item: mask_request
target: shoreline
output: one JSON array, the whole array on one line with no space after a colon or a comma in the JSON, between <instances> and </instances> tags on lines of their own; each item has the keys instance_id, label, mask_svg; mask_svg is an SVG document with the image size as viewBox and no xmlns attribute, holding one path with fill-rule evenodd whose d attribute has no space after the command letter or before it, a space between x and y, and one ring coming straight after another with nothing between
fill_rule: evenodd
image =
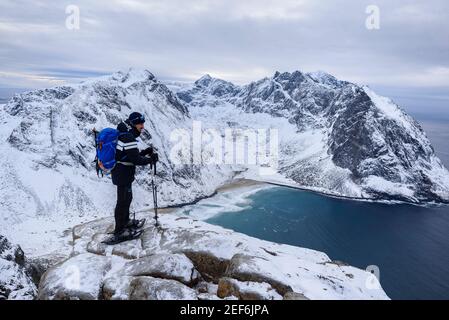
<instances>
[{"instance_id":1,"label":"shoreline","mask_svg":"<svg viewBox=\"0 0 449 320\"><path fill-rule=\"evenodd\" d=\"M421 207L449 205L449 202L415 202L402 200L392 199L370 198L366 198L346 196L323 191L321 190L310 189L310 188L298 186L287 184L283 184L279 182L268 182L268 181L264 183L276 186L289 188L298 190L303 191L315 193L323 196L345 200L359 201L363 202L378 203L390 205L396 205L400 204L413 205Z\"/></svg>"},{"instance_id":2,"label":"shoreline","mask_svg":"<svg viewBox=\"0 0 449 320\"><path fill-rule=\"evenodd\" d=\"M347 196L330 193L320 190L312 189L280 182L267 181L244 178L236 178L227 183L220 186L210 195L200 197L190 202L158 208L163 213L171 213L177 209L196 204L202 200L211 198L219 194L231 191L235 191L242 188L270 186L277 187L283 187L300 191L315 193L316 194L327 197L344 200L358 201L370 203L374 203L390 205L412 205L422 207L449 205L449 203L439 202L418 203L398 200L394 200L370 198L364 198ZM153 211L153 208L149 208L144 210L147 211ZM137 211L140 212L145 212L143 211Z\"/></svg>"},{"instance_id":3,"label":"shoreline","mask_svg":"<svg viewBox=\"0 0 449 320\"><path fill-rule=\"evenodd\" d=\"M175 213L180 209L196 204L201 201L206 199L210 199L220 194L231 192L235 192L239 190L248 191L254 190L256 193L258 188L261 190L268 187L282 187L299 190L297 191L311 192L323 196L345 200L360 201L372 203L378 203L391 205L404 204L413 205L423 207L449 205L442 203L434 203L420 204L393 200L367 199L341 196L327 193L319 190L308 189L303 187L286 184L279 182L274 182L243 178L236 178L216 188L216 190L210 194L198 198L192 201L180 204L167 206L158 208L158 215L162 216L163 215ZM150 220L154 219L154 211L153 207L147 207L131 212L146 218ZM67 227L50 242L55 243L49 246L52 247L57 243L61 243L64 248L67 236L66 232L72 228L71 226ZM22 241L18 241L14 240L21 245L29 257L37 257L44 255L41 251L34 248L31 251ZM48 230L44 233L51 233L58 230ZM104 217L92 218L93 221ZM50 253L52 250L44 250L44 252ZM19 230L23 232L27 230L22 228ZM42 233L40 237L44 236Z\"/></svg>"},{"instance_id":4,"label":"shoreline","mask_svg":"<svg viewBox=\"0 0 449 320\"><path fill-rule=\"evenodd\" d=\"M217 188L212 194L199 197L192 201L180 204L166 206L158 208L158 213L165 214L172 213L177 209L196 204L202 200L209 199L221 193L237 190L243 188L271 185L270 184L262 181L253 180L251 179L239 178L233 180L230 182L222 185ZM135 211L136 214L140 213L149 212L154 212L154 210L151 206L151 208L146 208Z\"/></svg>"}]
</instances>

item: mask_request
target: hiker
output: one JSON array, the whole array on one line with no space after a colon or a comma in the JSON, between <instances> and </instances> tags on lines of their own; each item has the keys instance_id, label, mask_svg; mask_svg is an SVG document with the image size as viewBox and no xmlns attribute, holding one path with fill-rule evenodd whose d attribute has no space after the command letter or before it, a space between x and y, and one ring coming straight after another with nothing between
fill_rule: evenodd
<instances>
[{"instance_id":1,"label":"hiker","mask_svg":"<svg viewBox=\"0 0 449 320\"><path fill-rule=\"evenodd\" d=\"M114 237L116 241L121 241L134 238L136 235L136 230L143 226L144 220L135 220L129 218L130 211L129 211L132 200L132 183L135 177L135 166L155 165L158 160L158 156L153 147L151 146L139 152L136 139L144 129L145 117L141 114L137 112L133 112L129 116L127 120L122 122L117 126L117 130L121 133L118 138L115 157L116 163L115 167L111 170L113 184L117 186L117 201L115 209L115 224Z\"/></svg>"}]
</instances>

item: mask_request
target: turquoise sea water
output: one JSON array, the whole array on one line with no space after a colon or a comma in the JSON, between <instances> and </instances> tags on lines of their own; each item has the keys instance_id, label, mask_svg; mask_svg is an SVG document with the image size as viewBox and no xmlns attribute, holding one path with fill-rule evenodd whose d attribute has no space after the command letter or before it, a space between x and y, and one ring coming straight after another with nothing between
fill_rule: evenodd
<instances>
[{"instance_id":1,"label":"turquoise sea water","mask_svg":"<svg viewBox=\"0 0 449 320\"><path fill-rule=\"evenodd\" d=\"M384 289L392 299L449 299L449 206L445 205L441 206L425 207L403 204L386 204L338 199L324 196L310 192L281 187L262 190L249 196L250 204L240 211L222 212L206 221L265 240L305 247L325 252L334 260L341 260L363 269L370 265L377 265L380 270L380 281Z\"/></svg>"}]
</instances>

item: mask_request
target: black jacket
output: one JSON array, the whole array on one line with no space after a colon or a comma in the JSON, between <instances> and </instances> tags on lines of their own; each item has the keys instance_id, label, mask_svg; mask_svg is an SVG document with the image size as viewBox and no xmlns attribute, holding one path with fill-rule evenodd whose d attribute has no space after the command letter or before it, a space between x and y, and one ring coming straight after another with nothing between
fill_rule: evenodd
<instances>
[{"instance_id":1,"label":"black jacket","mask_svg":"<svg viewBox=\"0 0 449 320\"><path fill-rule=\"evenodd\" d=\"M138 149L136 138L141 134L127 122L122 122L117 126L117 130L121 133L125 133L119 136L118 141L115 159L116 159L117 163L111 172L112 176L113 185L129 185L134 181L135 171L135 165L147 165L151 163L151 159L141 155Z\"/></svg>"}]
</instances>

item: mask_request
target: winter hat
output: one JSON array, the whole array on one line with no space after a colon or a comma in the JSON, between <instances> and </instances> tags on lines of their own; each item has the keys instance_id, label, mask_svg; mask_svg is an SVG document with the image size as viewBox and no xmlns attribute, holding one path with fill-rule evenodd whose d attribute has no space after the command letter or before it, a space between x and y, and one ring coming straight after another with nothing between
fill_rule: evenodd
<instances>
[{"instance_id":1,"label":"winter hat","mask_svg":"<svg viewBox=\"0 0 449 320\"><path fill-rule=\"evenodd\" d=\"M128 118L129 123L134 126L134 125L141 124L145 122L145 116L138 112L134 112L130 114Z\"/></svg>"}]
</instances>

